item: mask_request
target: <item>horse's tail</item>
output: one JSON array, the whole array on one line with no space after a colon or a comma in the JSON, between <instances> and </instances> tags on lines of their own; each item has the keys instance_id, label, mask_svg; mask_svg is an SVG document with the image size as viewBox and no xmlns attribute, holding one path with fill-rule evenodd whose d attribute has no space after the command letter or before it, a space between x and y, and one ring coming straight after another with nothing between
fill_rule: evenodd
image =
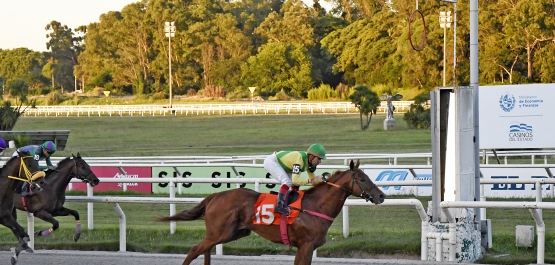
<instances>
[{"instance_id":1,"label":"horse's tail","mask_svg":"<svg viewBox=\"0 0 555 265\"><path fill-rule=\"evenodd\" d=\"M175 221L185 221L196 220L204 216L207 204L213 199L216 194L212 194L203 200L196 206L190 209L186 210L183 211L172 216L164 217L160 217L156 219L156 220L160 222Z\"/></svg>"}]
</instances>

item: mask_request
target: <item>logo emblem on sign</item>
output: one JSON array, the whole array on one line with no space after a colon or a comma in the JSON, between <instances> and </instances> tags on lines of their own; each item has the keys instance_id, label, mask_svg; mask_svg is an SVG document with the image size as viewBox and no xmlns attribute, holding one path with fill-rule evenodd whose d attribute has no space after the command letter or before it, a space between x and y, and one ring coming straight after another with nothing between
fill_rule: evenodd
<instances>
[{"instance_id":1,"label":"logo emblem on sign","mask_svg":"<svg viewBox=\"0 0 555 265\"><path fill-rule=\"evenodd\" d=\"M499 101L500 106L505 112L509 112L515 107L516 103L516 101L513 95L502 95Z\"/></svg>"}]
</instances>

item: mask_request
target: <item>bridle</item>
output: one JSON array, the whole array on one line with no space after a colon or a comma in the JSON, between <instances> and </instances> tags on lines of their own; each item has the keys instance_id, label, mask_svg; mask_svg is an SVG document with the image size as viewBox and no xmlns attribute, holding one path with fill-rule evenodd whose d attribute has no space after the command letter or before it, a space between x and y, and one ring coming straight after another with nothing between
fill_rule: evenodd
<instances>
[{"instance_id":1,"label":"bridle","mask_svg":"<svg viewBox=\"0 0 555 265\"><path fill-rule=\"evenodd\" d=\"M349 189L343 187L332 182L330 182L326 179L324 179L324 182L329 185L333 186L347 192L348 193L357 197L359 197L366 200L366 201L370 201L375 198L368 192L366 192L361 183L365 181L363 178L363 180L359 180L355 177L356 173L353 170L349 169L349 171L351 178L351 188ZM360 194L355 194L354 191L354 187L355 183L357 184L362 191L362 193ZM373 188L377 186L376 184L372 182L372 184L368 190L370 192Z\"/></svg>"},{"instance_id":2,"label":"bridle","mask_svg":"<svg viewBox=\"0 0 555 265\"><path fill-rule=\"evenodd\" d=\"M25 163L24 159L28 158L35 159L31 156L19 156L20 162L19 170L18 172L18 176L8 176L8 178L19 180L25 182L30 182L44 176L44 174L35 174L40 171L32 172L30 171ZM25 178L22 177L22 171L25 175Z\"/></svg>"},{"instance_id":3,"label":"bridle","mask_svg":"<svg viewBox=\"0 0 555 265\"><path fill-rule=\"evenodd\" d=\"M74 158L72 158L74 164L74 168L70 174L71 179L72 178L76 178L80 180L81 180L86 183L90 183L89 179L87 178L92 172L92 171L86 175L84 176L78 175L77 172L77 166L76 159Z\"/></svg>"}]
</instances>

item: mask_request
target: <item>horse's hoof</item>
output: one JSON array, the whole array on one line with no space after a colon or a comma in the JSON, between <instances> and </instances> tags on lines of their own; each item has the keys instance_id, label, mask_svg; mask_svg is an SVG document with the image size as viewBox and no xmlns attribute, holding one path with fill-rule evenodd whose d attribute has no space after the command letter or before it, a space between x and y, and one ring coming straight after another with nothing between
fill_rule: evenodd
<instances>
[{"instance_id":1,"label":"horse's hoof","mask_svg":"<svg viewBox=\"0 0 555 265\"><path fill-rule=\"evenodd\" d=\"M18 257L18 252L17 254L14 252L11 258L11 264L14 265L17 263Z\"/></svg>"},{"instance_id":2,"label":"horse's hoof","mask_svg":"<svg viewBox=\"0 0 555 265\"><path fill-rule=\"evenodd\" d=\"M80 238L80 233L76 234L73 236L74 243L75 242L77 242Z\"/></svg>"},{"instance_id":3,"label":"horse's hoof","mask_svg":"<svg viewBox=\"0 0 555 265\"><path fill-rule=\"evenodd\" d=\"M25 248L26 253L27 252L30 253L34 253L34 250L28 246Z\"/></svg>"}]
</instances>

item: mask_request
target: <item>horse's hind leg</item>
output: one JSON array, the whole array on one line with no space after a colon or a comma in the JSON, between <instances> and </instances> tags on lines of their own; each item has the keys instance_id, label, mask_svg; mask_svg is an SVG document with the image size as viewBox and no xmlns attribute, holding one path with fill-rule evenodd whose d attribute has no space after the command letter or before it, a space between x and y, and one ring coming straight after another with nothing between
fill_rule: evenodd
<instances>
[{"instance_id":1,"label":"horse's hind leg","mask_svg":"<svg viewBox=\"0 0 555 265\"><path fill-rule=\"evenodd\" d=\"M191 249L183 263L183 265L188 265L201 254L204 254L204 264L209 265L211 261L211 254L210 252L213 247L218 244L230 242L249 235L252 232L248 229L243 229L235 230L229 226L226 231L218 231L222 228L226 229L226 226L219 226L213 227L216 229L209 229L214 226L210 226L207 231L205 238L197 245L192 248Z\"/></svg>"},{"instance_id":2,"label":"horse's hind leg","mask_svg":"<svg viewBox=\"0 0 555 265\"><path fill-rule=\"evenodd\" d=\"M41 210L41 211L34 213L34 215L42 220L43 220L52 224L53 225L50 229L42 231L39 231L35 232L36 235L41 236L47 236L52 232L59 228L59 222L49 213L45 210Z\"/></svg>"},{"instance_id":3,"label":"horse's hind leg","mask_svg":"<svg viewBox=\"0 0 555 265\"><path fill-rule=\"evenodd\" d=\"M76 242L79 240L80 236L82 230L81 229L80 217L78 212L74 210L63 207L58 210L54 212L51 213L53 217L58 216L66 216L71 215L75 218L76 224L76 231L73 237L74 242Z\"/></svg>"},{"instance_id":4,"label":"horse's hind leg","mask_svg":"<svg viewBox=\"0 0 555 265\"><path fill-rule=\"evenodd\" d=\"M188 265L201 254L204 253L205 262L204 263L205 265L209 265L210 263L210 252L211 248L217 244L217 243L212 242L204 238L199 244L191 248L186 258L182 264L184 265Z\"/></svg>"},{"instance_id":5,"label":"horse's hind leg","mask_svg":"<svg viewBox=\"0 0 555 265\"><path fill-rule=\"evenodd\" d=\"M296 265L300 265L311 264L312 260L312 256L314 249L314 245L311 243L306 243L299 247L299 248L295 257L294 264Z\"/></svg>"}]
</instances>

